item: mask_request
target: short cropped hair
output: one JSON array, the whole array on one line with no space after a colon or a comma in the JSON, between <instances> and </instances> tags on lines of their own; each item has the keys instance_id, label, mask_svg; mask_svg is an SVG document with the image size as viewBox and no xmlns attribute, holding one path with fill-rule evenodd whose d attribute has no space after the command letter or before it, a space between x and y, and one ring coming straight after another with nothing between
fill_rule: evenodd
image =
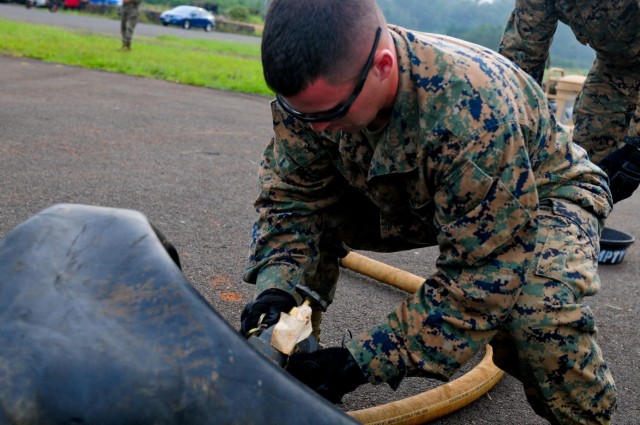
<instances>
[{"instance_id":1,"label":"short cropped hair","mask_svg":"<svg viewBox=\"0 0 640 425\"><path fill-rule=\"evenodd\" d=\"M265 20L261 50L263 70L266 83L274 91L284 96L292 96L298 94L319 77L323 77L332 82L337 82L340 77L345 75L355 63L364 65L364 61L372 46L377 26L384 25L384 18L374 0L273 0L269 6Z\"/></svg>"}]
</instances>

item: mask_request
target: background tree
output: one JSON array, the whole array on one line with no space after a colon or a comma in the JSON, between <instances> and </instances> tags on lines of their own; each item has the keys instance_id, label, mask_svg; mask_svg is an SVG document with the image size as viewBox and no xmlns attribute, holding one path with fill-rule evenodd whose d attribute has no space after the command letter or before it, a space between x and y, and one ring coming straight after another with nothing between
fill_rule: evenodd
<instances>
[{"instance_id":1,"label":"background tree","mask_svg":"<svg viewBox=\"0 0 640 425\"><path fill-rule=\"evenodd\" d=\"M476 43L497 51L507 20L514 6L514 0L376 0L390 23L421 31L448 35ZM566 25L560 23L551 48L551 66L583 70L588 70L595 57L593 50L589 47L580 44ZM262 20L270 0L212 0L218 7L218 14L228 16L232 19L257 23ZM188 3L183 0L145 0L145 3L166 5L168 1L170 6Z\"/></svg>"}]
</instances>

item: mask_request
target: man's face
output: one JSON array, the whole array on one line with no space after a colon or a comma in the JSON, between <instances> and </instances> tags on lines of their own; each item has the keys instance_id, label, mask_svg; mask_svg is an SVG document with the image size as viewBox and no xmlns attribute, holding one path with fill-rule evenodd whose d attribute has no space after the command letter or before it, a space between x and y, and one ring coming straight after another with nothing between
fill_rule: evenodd
<instances>
[{"instance_id":1,"label":"man's face","mask_svg":"<svg viewBox=\"0 0 640 425\"><path fill-rule=\"evenodd\" d=\"M313 129L318 132L325 130L336 131L341 130L352 133L363 129L376 117L367 117L371 114L365 113L363 99L373 94L366 91L368 77L373 66L381 34L382 28L378 27L372 48L364 65L359 73L355 76L346 78L339 82L330 83L324 78L319 78L299 94L286 98L277 93L277 100L286 111L304 122L308 122Z\"/></svg>"},{"instance_id":2,"label":"man's face","mask_svg":"<svg viewBox=\"0 0 640 425\"><path fill-rule=\"evenodd\" d=\"M284 99L290 107L311 117L321 117L341 106L352 94L354 87L353 81L333 85L323 78L319 78L298 94ZM345 115L333 120L312 122L308 124L314 131L319 132L326 130L331 131L342 131L353 133L363 130L375 117L377 112L367 100L371 100L370 85L365 82L363 89L355 99L348 109Z\"/></svg>"}]
</instances>

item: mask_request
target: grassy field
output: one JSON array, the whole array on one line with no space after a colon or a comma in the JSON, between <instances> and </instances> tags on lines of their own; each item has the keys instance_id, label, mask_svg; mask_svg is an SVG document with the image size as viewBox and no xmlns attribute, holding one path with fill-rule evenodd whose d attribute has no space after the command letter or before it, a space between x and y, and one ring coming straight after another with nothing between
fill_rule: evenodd
<instances>
[{"instance_id":1,"label":"grassy field","mask_svg":"<svg viewBox=\"0 0 640 425\"><path fill-rule=\"evenodd\" d=\"M25 57L86 68L102 70L170 81L186 84L253 94L273 95L264 82L260 60L260 46L256 44L238 43L212 40L190 40L169 36L149 37L135 36L135 49L130 52L123 52L118 49L121 44L120 37L94 34L89 32L9 21L0 18L0 54L17 57Z\"/></svg>"},{"instance_id":2,"label":"grassy field","mask_svg":"<svg viewBox=\"0 0 640 425\"><path fill-rule=\"evenodd\" d=\"M264 82L260 60L260 48L258 44L238 43L213 40L192 40L169 36L149 37L136 36L134 51L124 53L118 49L121 42L119 36L98 35L83 31L8 21L0 18L0 54L38 59L45 61L171 81L186 84L239 92L272 96L271 92ZM584 70L567 70L566 74L587 74Z\"/></svg>"}]
</instances>

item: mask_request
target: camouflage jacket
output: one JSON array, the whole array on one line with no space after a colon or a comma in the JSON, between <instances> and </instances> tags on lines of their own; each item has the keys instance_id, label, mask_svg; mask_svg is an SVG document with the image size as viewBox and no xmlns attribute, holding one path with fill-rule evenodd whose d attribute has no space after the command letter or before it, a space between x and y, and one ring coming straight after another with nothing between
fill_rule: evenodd
<instances>
[{"instance_id":1,"label":"camouflage jacket","mask_svg":"<svg viewBox=\"0 0 640 425\"><path fill-rule=\"evenodd\" d=\"M516 63L541 83L548 53L559 21L569 26L580 43L591 46L596 52L598 58L617 66L640 66L640 8L638 0L613 0L609 1L593 0L516 0L516 5L508 21L499 50L502 54Z\"/></svg>"},{"instance_id":2,"label":"camouflage jacket","mask_svg":"<svg viewBox=\"0 0 640 425\"><path fill-rule=\"evenodd\" d=\"M528 244L537 232L533 223L541 199L552 198L564 199L579 205L603 218L610 212L611 202L604 173L587 160L585 151L570 142L570 134L551 119L544 94L531 77L498 54L482 47L447 37L413 32L394 26L389 28L396 44L399 65L399 87L394 109L386 129L374 147L363 134L317 133L272 103L274 136L265 150L260 169L260 193L255 204L259 216L253 228L250 258L243 279L258 286L259 292L273 286L292 292L306 267L318 262L323 210L335 205L347 188L351 187L366 195L381 211L381 236L400 236L415 242L434 242L426 237L435 228L441 253L437 265L443 278L468 279L494 258L501 257L501 266L521 284L526 257L505 260L502 256L512 248Z\"/></svg>"}]
</instances>

